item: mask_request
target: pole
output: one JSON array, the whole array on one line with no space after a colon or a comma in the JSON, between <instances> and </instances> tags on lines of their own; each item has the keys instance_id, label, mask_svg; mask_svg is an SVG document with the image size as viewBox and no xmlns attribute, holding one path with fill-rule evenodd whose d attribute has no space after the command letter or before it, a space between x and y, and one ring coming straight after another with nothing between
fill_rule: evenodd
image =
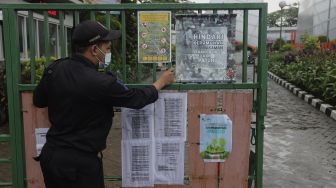
<instances>
[{"instance_id":1,"label":"pole","mask_svg":"<svg viewBox=\"0 0 336 188\"><path fill-rule=\"evenodd\" d=\"M280 49L282 46L282 29L283 15L283 9L281 6L281 14L280 19L281 17L280 30Z\"/></svg>"},{"instance_id":2,"label":"pole","mask_svg":"<svg viewBox=\"0 0 336 188\"><path fill-rule=\"evenodd\" d=\"M329 36L330 22L331 7L331 0L329 0L328 16L328 18L327 22L328 20L327 25L327 32L326 37L327 35L327 40L329 43Z\"/></svg>"}]
</instances>

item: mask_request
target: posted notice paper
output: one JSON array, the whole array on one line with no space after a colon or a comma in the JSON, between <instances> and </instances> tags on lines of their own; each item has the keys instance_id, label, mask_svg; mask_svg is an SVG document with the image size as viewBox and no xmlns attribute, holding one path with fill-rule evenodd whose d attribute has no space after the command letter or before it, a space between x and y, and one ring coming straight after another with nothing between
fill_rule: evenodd
<instances>
[{"instance_id":1,"label":"posted notice paper","mask_svg":"<svg viewBox=\"0 0 336 188\"><path fill-rule=\"evenodd\" d=\"M122 141L122 187L154 187L154 174L153 154L154 156L153 149L153 141L133 140L129 140L125 141Z\"/></svg>"},{"instance_id":2,"label":"posted notice paper","mask_svg":"<svg viewBox=\"0 0 336 188\"><path fill-rule=\"evenodd\" d=\"M177 141L173 139L167 140L169 139L156 139L155 144L155 184L184 184L184 145L185 145L184 141Z\"/></svg>"},{"instance_id":3,"label":"posted notice paper","mask_svg":"<svg viewBox=\"0 0 336 188\"><path fill-rule=\"evenodd\" d=\"M173 138L186 140L186 136L187 106L187 93L160 93L158 99L155 103L155 138Z\"/></svg>"},{"instance_id":4,"label":"posted notice paper","mask_svg":"<svg viewBox=\"0 0 336 188\"><path fill-rule=\"evenodd\" d=\"M187 103L187 93L160 93L157 101L153 104L148 105L140 110L122 108L122 133L123 137L122 142L122 172L123 179L122 183L123 187L150 187L156 184L183 184L184 178L184 146L186 138L186 125Z\"/></svg>"},{"instance_id":5,"label":"posted notice paper","mask_svg":"<svg viewBox=\"0 0 336 188\"><path fill-rule=\"evenodd\" d=\"M200 114L200 148L201 156L205 162L224 162L231 152L232 150L232 121L227 115L223 114Z\"/></svg>"},{"instance_id":6,"label":"posted notice paper","mask_svg":"<svg viewBox=\"0 0 336 188\"><path fill-rule=\"evenodd\" d=\"M36 128L35 131L36 144L37 156L40 155L41 151L43 147L46 142L46 135L49 129L50 128Z\"/></svg>"},{"instance_id":7,"label":"posted notice paper","mask_svg":"<svg viewBox=\"0 0 336 188\"><path fill-rule=\"evenodd\" d=\"M122 118L122 139L124 140L139 139L151 139L153 138L154 122L154 104L150 104L141 109L137 110L135 109L123 108L121 109L122 113L121 112Z\"/></svg>"}]
</instances>

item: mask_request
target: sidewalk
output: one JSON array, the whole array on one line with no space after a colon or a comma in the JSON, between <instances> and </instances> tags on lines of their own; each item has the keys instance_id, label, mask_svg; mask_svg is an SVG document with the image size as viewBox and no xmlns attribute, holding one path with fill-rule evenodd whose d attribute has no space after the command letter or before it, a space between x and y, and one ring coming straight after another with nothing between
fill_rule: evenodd
<instances>
[{"instance_id":1,"label":"sidewalk","mask_svg":"<svg viewBox=\"0 0 336 188\"><path fill-rule=\"evenodd\" d=\"M280 187L287 188L336 188L336 121L331 119L324 114L297 97L281 86L269 79L268 90L268 112L265 121L264 160L264 188L276 188Z\"/></svg>"}]
</instances>

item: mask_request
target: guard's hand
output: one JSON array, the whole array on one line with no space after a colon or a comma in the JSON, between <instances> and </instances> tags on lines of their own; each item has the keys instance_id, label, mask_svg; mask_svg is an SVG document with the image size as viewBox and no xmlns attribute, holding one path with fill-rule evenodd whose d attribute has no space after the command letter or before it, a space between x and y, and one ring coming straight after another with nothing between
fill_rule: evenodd
<instances>
[{"instance_id":1,"label":"guard's hand","mask_svg":"<svg viewBox=\"0 0 336 188\"><path fill-rule=\"evenodd\" d=\"M171 69L166 70L157 81L153 84L156 88L158 90L159 90L166 86L175 82L175 72L173 68L169 68Z\"/></svg>"}]
</instances>

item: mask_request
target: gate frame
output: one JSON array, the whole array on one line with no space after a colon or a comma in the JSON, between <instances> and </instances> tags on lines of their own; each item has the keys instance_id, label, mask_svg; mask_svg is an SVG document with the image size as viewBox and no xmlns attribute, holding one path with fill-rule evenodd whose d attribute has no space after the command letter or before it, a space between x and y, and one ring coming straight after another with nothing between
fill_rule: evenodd
<instances>
[{"instance_id":1,"label":"gate frame","mask_svg":"<svg viewBox=\"0 0 336 188\"><path fill-rule=\"evenodd\" d=\"M215 10L244 10L243 29L243 71L242 83L206 83L198 84L190 83L186 84L178 83L173 84L164 89L169 90L207 90L252 89L257 98L253 103L256 114L256 135L250 135L255 136L256 142L255 146L256 160L255 176L250 176L249 179L254 179L256 188L262 188L263 164L264 118L266 114L267 96L267 73L266 50L267 12L267 3L230 3L198 4L159 3L155 4L93 4L95 5L82 4L0 4L0 8L3 12L4 45L7 81L8 109L10 134L0 135L0 142L10 142L11 148L11 159L2 159L0 155L0 163L11 163L12 175L12 182L0 182L0 187L5 186L11 186L17 188L21 188L25 187L25 173L23 128L20 93L24 91L33 91L36 86L35 81L35 58L31 58L31 84L20 84L21 72L19 54L18 26L18 22L16 11L21 10L29 11L29 21L33 20L32 15L33 10L43 10L46 23L48 20L47 10L59 10L60 26L61 52L61 56L65 57L64 26L64 18L61 18L66 10L74 11L74 20L75 24L79 24L79 10L94 11L120 11L122 36L121 41L121 61L123 65L123 74L122 79L127 83L126 70L126 20L125 11L130 10L138 11L145 10L167 10L171 11L176 10ZM251 83L247 83L247 52L248 10L259 10L258 47L258 55L257 78L256 82ZM127 84L130 87L137 88L142 87L149 84ZM155 71L156 65L153 63L153 80L155 80ZM29 43L34 48L34 39L31 37ZM33 34L32 26L29 26L29 33ZM48 31L47 24L44 24L44 31ZM35 57L34 49L29 57ZM91 19L94 19L94 14L91 14ZM120 180L121 179L112 177L111 179Z\"/></svg>"}]
</instances>

